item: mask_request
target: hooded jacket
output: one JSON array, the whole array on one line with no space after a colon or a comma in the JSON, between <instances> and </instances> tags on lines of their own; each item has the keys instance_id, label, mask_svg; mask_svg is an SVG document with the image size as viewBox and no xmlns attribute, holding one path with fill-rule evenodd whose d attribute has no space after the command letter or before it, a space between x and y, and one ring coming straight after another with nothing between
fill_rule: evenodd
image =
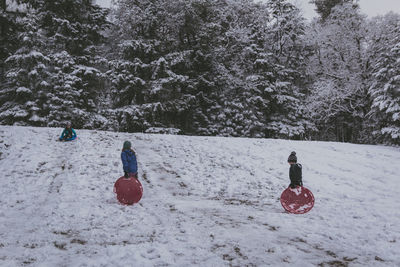
<instances>
[{"instance_id":1,"label":"hooded jacket","mask_svg":"<svg viewBox=\"0 0 400 267\"><path fill-rule=\"evenodd\" d=\"M130 149L123 149L123 151L121 153L121 159L123 164L123 168L124 172L131 173L137 173L137 163L136 156L134 151Z\"/></svg>"}]
</instances>

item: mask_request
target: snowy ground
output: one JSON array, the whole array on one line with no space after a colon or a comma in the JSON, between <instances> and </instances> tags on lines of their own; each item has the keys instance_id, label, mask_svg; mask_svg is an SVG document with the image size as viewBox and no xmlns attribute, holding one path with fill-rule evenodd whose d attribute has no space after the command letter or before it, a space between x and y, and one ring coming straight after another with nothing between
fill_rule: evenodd
<instances>
[{"instance_id":1,"label":"snowy ground","mask_svg":"<svg viewBox=\"0 0 400 267\"><path fill-rule=\"evenodd\" d=\"M79 140L67 143L55 142L62 129L0 126L0 266L34 265L38 266L319 266L400 266L400 177L399 172L400 148L323 142L304 142L264 139L198 137L119 133L77 130ZM119 206L112 191L114 182L122 173L120 150L124 140L131 140L137 152L140 170L139 175L144 188L144 196L139 204L132 206ZM314 192L316 205L308 214L296 215L284 213L279 201L280 192L289 184L287 157L292 150L296 151L303 168L303 183Z\"/></svg>"}]
</instances>

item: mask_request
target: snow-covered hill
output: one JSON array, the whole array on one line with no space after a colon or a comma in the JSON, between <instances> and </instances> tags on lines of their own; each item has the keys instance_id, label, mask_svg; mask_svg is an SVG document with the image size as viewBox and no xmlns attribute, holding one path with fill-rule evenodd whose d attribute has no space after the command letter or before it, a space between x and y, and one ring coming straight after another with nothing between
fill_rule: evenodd
<instances>
[{"instance_id":1,"label":"snow-covered hill","mask_svg":"<svg viewBox=\"0 0 400 267\"><path fill-rule=\"evenodd\" d=\"M55 141L62 129L0 126L0 266L16 266L29 264L36 266L280 266L400 266L400 176L399 172L400 152L398 148L325 142L303 142L282 140L151 135L78 130L78 141L64 143ZM139 175L144 188L144 196L139 204L132 206L119 206L113 192L113 183L123 173L119 154L124 140L130 140L137 151L140 171ZM303 168L303 183L314 192L316 205L308 214L296 215L284 213L279 201L280 192L289 184L287 158L292 150L296 151Z\"/></svg>"}]
</instances>

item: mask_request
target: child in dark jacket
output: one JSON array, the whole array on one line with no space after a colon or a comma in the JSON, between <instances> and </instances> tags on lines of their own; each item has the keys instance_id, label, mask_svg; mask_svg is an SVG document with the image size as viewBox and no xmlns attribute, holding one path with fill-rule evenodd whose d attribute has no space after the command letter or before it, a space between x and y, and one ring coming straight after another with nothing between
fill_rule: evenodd
<instances>
[{"instance_id":1,"label":"child in dark jacket","mask_svg":"<svg viewBox=\"0 0 400 267\"><path fill-rule=\"evenodd\" d=\"M129 141L125 141L123 145L123 148L121 154L121 158L123 165L123 169L125 178L127 178L134 177L134 178L138 179L137 172L137 164L136 155L134 151L133 151L131 147L131 143Z\"/></svg>"},{"instance_id":2,"label":"child in dark jacket","mask_svg":"<svg viewBox=\"0 0 400 267\"><path fill-rule=\"evenodd\" d=\"M298 163L297 162L296 152L292 151L288 158L288 162L290 165L289 174L290 180L291 182L289 186L292 188L296 188L297 186L301 186L303 185L302 180L302 165Z\"/></svg>"}]
</instances>

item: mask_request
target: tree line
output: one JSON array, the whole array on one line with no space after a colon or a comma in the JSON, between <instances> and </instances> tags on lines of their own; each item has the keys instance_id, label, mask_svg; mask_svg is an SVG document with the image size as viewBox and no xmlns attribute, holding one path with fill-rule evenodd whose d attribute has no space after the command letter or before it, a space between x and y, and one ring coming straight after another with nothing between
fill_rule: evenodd
<instances>
[{"instance_id":1,"label":"tree line","mask_svg":"<svg viewBox=\"0 0 400 267\"><path fill-rule=\"evenodd\" d=\"M115 0L112 10L101 8L89 0L20 0L14 1L25 9L21 11L13 9L3 0L0 5L0 123L10 125L63 126L66 121L72 121L74 126L80 128L135 132L143 132L151 129L176 128L183 134L326 140L360 143L400 144L400 15L393 13L369 19L361 13L357 0L313 0L319 17L310 22L305 20L298 8L286 0L272 0L262 3L249 0Z\"/></svg>"}]
</instances>

